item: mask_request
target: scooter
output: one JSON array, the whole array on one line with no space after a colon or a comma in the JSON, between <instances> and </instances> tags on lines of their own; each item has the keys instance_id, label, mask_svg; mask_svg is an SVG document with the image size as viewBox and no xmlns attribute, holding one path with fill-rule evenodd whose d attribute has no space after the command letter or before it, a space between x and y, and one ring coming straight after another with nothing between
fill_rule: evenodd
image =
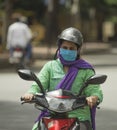
<instances>
[{"instance_id":1,"label":"scooter","mask_svg":"<svg viewBox=\"0 0 117 130\"><path fill-rule=\"evenodd\" d=\"M45 92L43 87L40 81L37 77L32 71L23 69L21 69L17 71L19 75L22 79L31 81L35 81L38 85L40 87L41 93L39 93L35 94L33 99L30 101L24 101L24 100L22 97L21 100L22 104L27 103L34 103L36 108L42 111L42 113L41 114L45 116L39 117L40 118L40 122L38 126L38 129L41 130L80 130L80 126L79 119L75 118L68 118L68 117L67 113L74 110L84 107L84 106L87 105L86 101L86 97L82 95L83 90L90 84L100 84L104 83L107 77L106 75L95 75L89 78L83 85L80 90L78 95L73 94L71 91L67 90L60 89L51 91L49 92Z\"/></svg>"},{"instance_id":2,"label":"scooter","mask_svg":"<svg viewBox=\"0 0 117 130\"><path fill-rule=\"evenodd\" d=\"M19 64L23 62L24 62L24 58L25 56L26 50L19 46L18 46L12 49L12 55L9 59L9 62L12 64Z\"/></svg>"}]
</instances>

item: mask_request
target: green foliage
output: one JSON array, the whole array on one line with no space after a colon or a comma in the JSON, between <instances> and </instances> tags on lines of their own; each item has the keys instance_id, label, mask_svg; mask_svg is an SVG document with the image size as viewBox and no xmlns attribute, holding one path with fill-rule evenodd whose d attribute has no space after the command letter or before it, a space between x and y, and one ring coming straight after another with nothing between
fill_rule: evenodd
<instances>
[{"instance_id":1,"label":"green foliage","mask_svg":"<svg viewBox=\"0 0 117 130\"><path fill-rule=\"evenodd\" d=\"M4 0L0 0L0 8L1 10L4 6Z\"/></svg>"},{"instance_id":2,"label":"green foliage","mask_svg":"<svg viewBox=\"0 0 117 130\"><path fill-rule=\"evenodd\" d=\"M117 7L117 0L106 0L104 1L108 3L106 4L112 5L116 5Z\"/></svg>"},{"instance_id":3,"label":"green foliage","mask_svg":"<svg viewBox=\"0 0 117 130\"><path fill-rule=\"evenodd\" d=\"M4 0L0 0L0 5L3 1L4 3Z\"/></svg>"},{"instance_id":4,"label":"green foliage","mask_svg":"<svg viewBox=\"0 0 117 130\"><path fill-rule=\"evenodd\" d=\"M38 20L39 18L40 20L41 16L42 18L45 12L45 8L44 1L42 0L29 0L31 1L27 0L17 0L17 2L15 2L14 9L18 9L19 8L23 10L31 11L35 13L35 16Z\"/></svg>"},{"instance_id":5,"label":"green foliage","mask_svg":"<svg viewBox=\"0 0 117 130\"><path fill-rule=\"evenodd\" d=\"M79 2L80 6L80 10L82 20L83 19L89 19L89 10L91 7L91 5L90 0L88 1L84 0L80 0L80 4Z\"/></svg>"},{"instance_id":6,"label":"green foliage","mask_svg":"<svg viewBox=\"0 0 117 130\"><path fill-rule=\"evenodd\" d=\"M44 4L44 0L8 0L9 1L10 1L13 7L13 10L20 10L22 13L23 9L26 13L26 11L30 13L31 12L36 15L34 16L38 19L42 19L43 16L46 10L46 8ZM5 3L7 0L0 0L0 9L2 9L3 10L5 6Z\"/></svg>"},{"instance_id":7,"label":"green foliage","mask_svg":"<svg viewBox=\"0 0 117 130\"><path fill-rule=\"evenodd\" d=\"M117 0L87 0L89 1L84 0L80 0L80 7L81 17L84 19L88 19L89 17L89 12L91 8L94 8L98 12L103 14L105 18L109 18L114 15L116 15L117 9Z\"/></svg>"}]
</instances>

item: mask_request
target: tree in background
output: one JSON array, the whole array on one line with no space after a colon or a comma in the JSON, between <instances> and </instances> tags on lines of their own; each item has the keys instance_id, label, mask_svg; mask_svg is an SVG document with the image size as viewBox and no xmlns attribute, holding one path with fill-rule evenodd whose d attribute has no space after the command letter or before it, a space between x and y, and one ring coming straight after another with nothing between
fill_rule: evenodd
<instances>
[{"instance_id":1,"label":"tree in background","mask_svg":"<svg viewBox=\"0 0 117 130\"><path fill-rule=\"evenodd\" d=\"M11 22L11 17L13 9L13 5L15 1L16 0L3 0L5 1L1 0L0 2L2 3L1 6L2 9L4 9L4 14L2 18L2 23L3 27L2 32L2 43L5 43L6 39L6 37L7 29L9 25Z\"/></svg>"},{"instance_id":2,"label":"tree in background","mask_svg":"<svg viewBox=\"0 0 117 130\"><path fill-rule=\"evenodd\" d=\"M115 20L117 23L117 17L116 17L117 15L115 12L117 12L117 1L111 0L90 0L86 1L84 0L80 0L80 15L82 20L82 24L83 32L85 35L87 41L89 36L89 40L90 40L90 36L94 36L94 39L92 37L91 39L95 40L100 41L104 40L103 39L102 28L103 30L103 23L108 20L112 21L112 17L116 18L116 20ZM89 31L90 29L90 34L92 35L89 35ZM84 33L86 32L86 34Z\"/></svg>"},{"instance_id":3,"label":"tree in background","mask_svg":"<svg viewBox=\"0 0 117 130\"><path fill-rule=\"evenodd\" d=\"M90 41L92 38L93 40L102 41L103 34L102 33L102 28L103 24L106 20L110 20L111 21L114 19L115 24L117 21L116 13L117 11L117 1L113 0L91 0L85 1L87 0L29 0L0 0L0 4L1 10L5 12L4 19L4 28L3 30L7 30L7 27L10 23L10 19L12 12L17 11L22 12L22 13L27 15L31 24L32 19L34 18L36 19L44 25L46 29L46 36L45 41L47 42L48 40L49 44L50 44L54 42L57 35L61 29L63 29L69 26L74 26L80 28L80 29L83 33L87 42L88 39ZM3 37L4 40L5 38L5 31Z\"/></svg>"},{"instance_id":4,"label":"tree in background","mask_svg":"<svg viewBox=\"0 0 117 130\"><path fill-rule=\"evenodd\" d=\"M54 43L52 42L56 40L56 37L58 33L59 25L58 20L59 6L59 1L57 0L48 0L47 4L47 8L46 19L45 17L46 21L46 25L45 23L46 27L46 42L50 43L49 44L49 47Z\"/></svg>"},{"instance_id":5,"label":"tree in background","mask_svg":"<svg viewBox=\"0 0 117 130\"><path fill-rule=\"evenodd\" d=\"M12 17L13 13L17 12L23 14L21 15L26 15L29 19L30 24L33 18L34 18L38 20L38 19L43 20L43 16L45 8L43 1L44 0L30 0L30 3L29 0L24 0L26 1L22 0L0 0L0 5L1 5L0 7L3 13L2 18L3 27L2 31L3 29L2 36L2 43L5 43L6 41L6 35L9 24L11 24L12 20Z\"/></svg>"}]
</instances>

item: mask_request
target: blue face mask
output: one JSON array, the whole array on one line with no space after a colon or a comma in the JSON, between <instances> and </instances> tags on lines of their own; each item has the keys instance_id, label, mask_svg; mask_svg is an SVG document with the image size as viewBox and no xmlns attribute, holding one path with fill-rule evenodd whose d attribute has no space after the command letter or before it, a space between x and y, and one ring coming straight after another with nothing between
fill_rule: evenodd
<instances>
[{"instance_id":1,"label":"blue face mask","mask_svg":"<svg viewBox=\"0 0 117 130\"><path fill-rule=\"evenodd\" d=\"M69 50L61 48L60 49L60 54L65 61L75 61L77 56L77 51L75 50Z\"/></svg>"}]
</instances>

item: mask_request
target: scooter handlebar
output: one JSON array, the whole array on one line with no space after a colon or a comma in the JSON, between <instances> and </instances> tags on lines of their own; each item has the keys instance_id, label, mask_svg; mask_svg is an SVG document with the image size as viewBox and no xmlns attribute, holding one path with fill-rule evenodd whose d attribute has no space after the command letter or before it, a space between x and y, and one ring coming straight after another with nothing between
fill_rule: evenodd
<instances>
[{"instance_id":1,"label":"scooter handlebar","mask_svg":"<svg viewBox=\"0 0 117 130\"><path fill-rule=\"evenodd\" d=\"M23 96L22 98L21 96L20 101L24 101L25 100Z\"/></svg>"},{"instance_id":2,"label":"scooter handlebar","mask_svg":"<svg viewBox=\"0 0 117 130\"><path fill-rule=\"evenodd\" d=\"M33 96L32 100L25 100L25 98L23 97L20 98L21 104L28 103L35 103L36 101L34 97Z\"/></svg>"}]
</instances>

